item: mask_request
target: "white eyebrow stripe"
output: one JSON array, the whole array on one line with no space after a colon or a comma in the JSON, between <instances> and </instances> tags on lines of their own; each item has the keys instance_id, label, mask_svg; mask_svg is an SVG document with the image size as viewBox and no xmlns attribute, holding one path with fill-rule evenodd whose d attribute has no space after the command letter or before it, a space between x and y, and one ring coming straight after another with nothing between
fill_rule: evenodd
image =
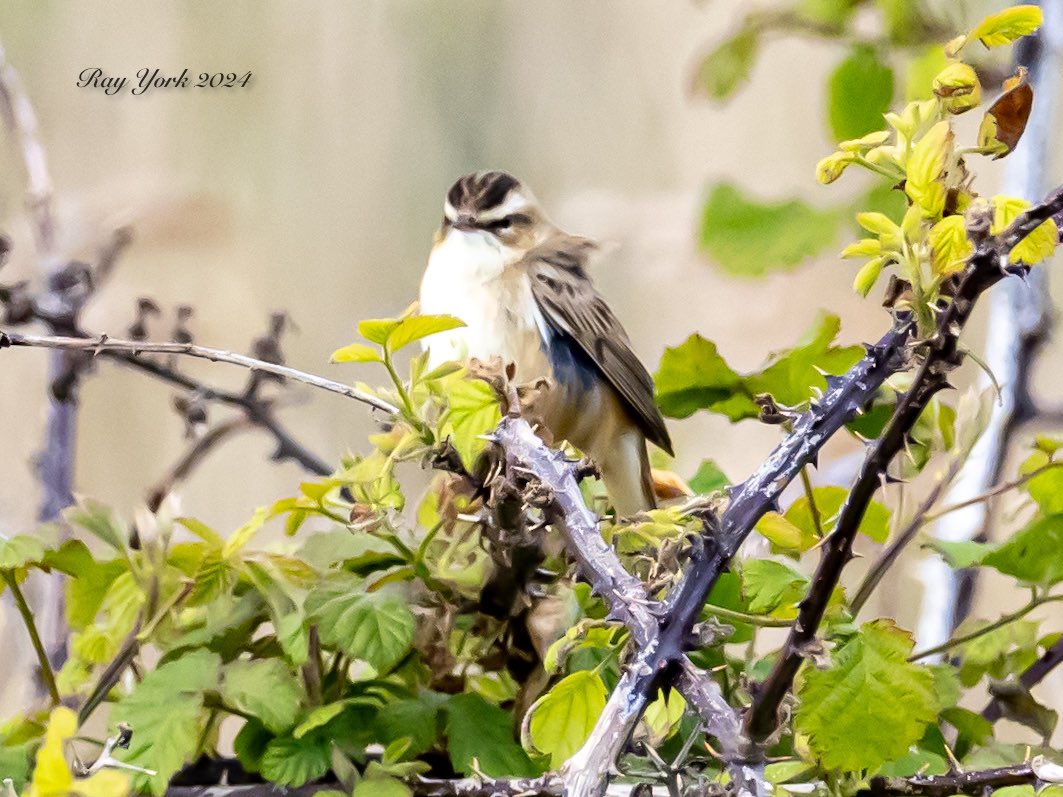
<instances>
[{"instance_id":1,"label":"white eyebrow stripe","mask_svg":"<svg viewBox=\"0 0 1063 797\"><path fill-rule=\"evenodd\" d=\"M477 214L477 221L484 222L489 222L499 220L511 214L524 209L529 206L529 201L523 194L515 190L510 192L505 201L501 204L487 210L482 211Z\"/></svg>"},{"instance_id":2,"label":"white eyebrow stripe","mask_svg":"<svg viewBox=\"0 0 1063 797\"><path fill-rule=\"evenodd\" d=\"M451 221L457 221L457 212L449 200L450 199L446 199L444 205L444 216Z\"/></svg>"}]
</instances>

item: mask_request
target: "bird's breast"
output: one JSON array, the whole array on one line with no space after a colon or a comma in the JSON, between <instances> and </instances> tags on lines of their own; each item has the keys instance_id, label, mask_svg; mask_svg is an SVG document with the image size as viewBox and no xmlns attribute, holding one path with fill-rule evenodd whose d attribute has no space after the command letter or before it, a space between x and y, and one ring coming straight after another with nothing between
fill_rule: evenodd
<instances>
[{"instance_id":1,"label":"bird's breast","mask_svg":"<svg viewBox=\"0 0 1063 797\"><path fill-rule=\"evenodd\" d=\"M518 256L502 248L489 234L452 230L433 248L420 290L420 309L423 314L451 314L465 322L465 327L434 335L425 340L431 367L449 360L475 358L486 360L496 356L517 365L517 379L522 382L550 376L543 340L544 321L532 294L529 280L524 270L511 267Z\"/></svg>"}]
</instances>

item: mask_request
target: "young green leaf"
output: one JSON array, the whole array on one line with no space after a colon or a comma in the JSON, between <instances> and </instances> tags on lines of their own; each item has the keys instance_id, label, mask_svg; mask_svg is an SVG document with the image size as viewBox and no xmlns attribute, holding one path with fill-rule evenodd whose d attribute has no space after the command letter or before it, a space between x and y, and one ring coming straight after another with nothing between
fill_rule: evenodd
<instances>
[{"instance_id":1,"label":"young green leaf","mask_svg":"<svg viewBox=\"0 0 1063 797\"><path fill-rule=\"evenodd\" d=\"M447 410L443 426L443 434L450 437L452 443L458 452L465 467L472 470L477 457L486 444L482 438L496 428L501 418L498 396L490 385L479 379L464 378L456 375L446 381Z\"/></svg>"},{"instance_id":2,"label":"young green leaf","mask_svg":"<svg viewBox=\"0 0 1063 797\"><path fill-rule=\"evenodd\" d=\"M351 363L378 362L382 362L382 357L379 351L372 347L357 343L353 343L334 351L330 357L330 362L335 363Z\"/></svg>"},{"instance_id":3,"label":"young green leaf","mask_svg":"<svg viewBox=\"0 0 1063 797\"><path fill-rule=\"evenodd\" d=\"M934 691L934 676L930 669L905 661L913 646L911 635L889 621L879 620L861 626L860 631L835 654L832 666L827 670L808 669L798 690L797 731L808 736L809 746L826 768L873 772L882 764L900 757L921 738L927 725L937 717L938 704Z\"/></svg>"},{"instance_id":4,"label":"young green leaf","mask_svg":"<svg viewBox=\"0 0 1063 797\"><path fill-rule=\"evenodd\" d=\"M269 782L278 786L288 786L297 787L323 776L329 771L331 760L331 742L324 734L312 734L299 739L288 737L277 738L268 743L261 760L260 769L262 776Z\"/></svg>"},{"instance_id":5,"label":"young green leaf","mask_svg":"<svg viewBox=\"0 0 1063 797\"><path fill-rule=\"evenodd\" d=\"M227 664L222 672L220 694L227 705L258 718L272 733L279 735L291 729L298 719L304 692L291 670L277 658L255 660L238 660Z\"/></svg>"},{"instance_id":6,"label":"young green leaf","mask_svg":"<svg viewBox=\"0 0 1063 797\"><path fill-rule=\"evenodd\" d=\"M768 559L750 559L742 565L742 589L748 604L749 611L756 614L777 613L784 617L796 617L796 604L805 594L809 581L808 577L785 563Z\"/></svg>"},{"instance_id":7,"label":"young green leaf","mask_svg":"<svg viewBox=\"0 0 1063 797\"><path fill-rule=\"evenodd\" d=\"M217 688L221 661L215 653L197 649L146 674L143 680L115 706L113 720L124 722L136 729L125 760L157 772L154 777L138 776L137 780L143 785L149 785L154 794L161 795L165 792L171 776L195 755L202 730L204 692Z\"/></svg>"},{"instance_id":8,"label":"young green leaf","mask_svg":"<svg viewBox=\"0 0 1063 797\"><path fill-rule=\"evenodd\" d=\"M340 648L345 654L367 662L381 673L388 672L408 651L413 641L414 619L405 600L396 595L382 591L367 593L361 581L344 574L336 574L314 588L306 598L305 608L312 621L317 622L322 642Z\"/></svg>"},{"instance_id":9,"label":"young green leaf","mask_svg":"<svg viewBox=\"0 0 1063 797\"><path fill-rule=\"evenodd\" d=\"M594 670L579 670L565 677L530 708L525 746L542 754L549 755L552 768L557 768L582 746L589 736L606 703L606 689L599 675Z\"/></svg>"},{"instance_id":10,"label":"young green leaf","mask_svg":"<svg viewBox=\"0 0 1063 797\"><path fill-rule=\"evenodd\" d=\"M932 266L936 275L945 276L962 271L974 249L967 237L964 217L957 215L944 217L933 226L928 234L932 253Z\"/></svg>"},{"instance_id":11,"label":"young green leaf","mask_svg":"<svg viewBox=\"0 0 1063 797\"><path fill-rule=\"evenodd\" d=\"M1013 43L1020 37L1034 33L1043 24L1043 12L1038 6L1030 4L1011 7L986 17L968 34L968 39L978 39L985 47L997 47Z\"/></svg>"},{"instance_id":12,"label":"young green leaf","mask_svg":"<svg viewBox=\"0 0 1063 797\"><path fill-rule=\"evenodd\" d=\"M704 495L721 490L729 486L731 482L714 461L710 459L704 459L701 463L693 477L688 481L688 485L695 494Z\"/></svg>"},{"instance_id":13,"label":"young green leaf","mask_svg":"<svg viewBox=\"0 0 1063 797\"><path fill-rule=\"evenodd\" d=\"M434 334L466 326L465 322L451 315L418 315L404 318L398 327L391 332L387 341L388 349L393 352L397 352L411 343Z\"/></svg>"},{"instance_id":14,"label":"young green leaf","mask_svg":"<svg viewBox=\"0 0 1063 797\"><path fill-rule=\"evenodd\" d=\"M360 335L371 342L381 346L385 345L391 333L400 326L403 320L391 318L384 319L369 319L361 321L358 325L358 331Z\"/></svg>"},{"instance_id":15,"label":"young green leaf","mask_svg":"<svg viewBox=\"0 0 1063 797\"><path fill-rule=\"evenodd\" d=\"M1034 265L1051 256L1054 252L1059 239L1059 231L1054 221L1050 219L1039 226L1012 250L1009 259L1011 263L1024 263L1028 265ZM1004 231L1021 213L1030 207L1030 203L1022 199L997 194L992 199L994 211L994 219L991 225L991 234L997 235Z\"/></svg>"}]
</instances>

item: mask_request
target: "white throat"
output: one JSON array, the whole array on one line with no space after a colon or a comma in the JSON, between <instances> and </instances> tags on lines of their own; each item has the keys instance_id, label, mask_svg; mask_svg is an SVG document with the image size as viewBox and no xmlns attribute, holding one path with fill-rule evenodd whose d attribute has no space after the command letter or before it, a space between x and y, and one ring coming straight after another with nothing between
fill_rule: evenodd
<instances>
[{"instance_id":1,"label":"white throat","mask_svg":"<svg viewBox=\"0 0 1063 797\"><path fill-rule=\"evenodd\" d=\"M540 333L542 319L531 292L527 276L517 269L507 269L525 253L501 245L495 237L485 232L452 229L433 249L420 288L420 310L422 314L449 314L460 318L468 326L431 336L424 341L430 368L449 360L462 360L474 357L485 360L495 356L517 363L523 379L530 380L546 374L530 373L543 370Z\"/></svg>"}]
</instances>

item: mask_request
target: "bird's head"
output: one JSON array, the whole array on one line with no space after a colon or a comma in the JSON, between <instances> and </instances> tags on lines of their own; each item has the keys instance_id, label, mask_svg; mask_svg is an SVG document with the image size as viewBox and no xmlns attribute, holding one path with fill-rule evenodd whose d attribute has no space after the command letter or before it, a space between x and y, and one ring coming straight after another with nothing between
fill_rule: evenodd
<instances>
[{"instance_id":1,"label":"bird's head","mask_svg":"<svg viewBox=\"0 0 1063 797\"><path fill-rule=\"evenodd\" d=\"M502 171L488 171L469 174L456 181L446 195L440 237L444 238L452 231L485 236L505 249L525 251L539 244L554 232L554 227L546 218L532 193L510 174Z\"/></svg>"}]
</instances>

